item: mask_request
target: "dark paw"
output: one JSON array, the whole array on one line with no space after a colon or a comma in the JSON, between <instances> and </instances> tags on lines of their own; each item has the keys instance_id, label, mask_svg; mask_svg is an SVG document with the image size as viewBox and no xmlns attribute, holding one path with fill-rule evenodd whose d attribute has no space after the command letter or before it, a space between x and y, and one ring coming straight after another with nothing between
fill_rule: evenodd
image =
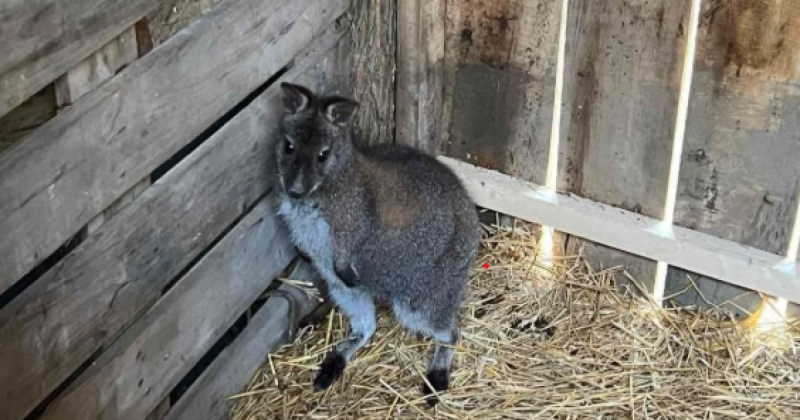
<instances>
[{"instance_id":1,"label":"dark paw","mask_svg":"<svg viewBox=\"0 0 800 420\"><path fill-rule=\"evenodd\" d=\"M435 405L440 401L434 393L434 389L437 392L441 392L447 390L449 385L449 376L447 371L442 369L438 369L429 372L426 376L428 383L424 383L423 388L423 392L426 396L426 401L431 407ZM432 390L430 386L434 388Z\"/></svg>"},{"instance_id":2,"label":"dark paw","mask_svg":"<svg viewBox=\"0 0 800 420\"><path fill-rule=\"evenodd\" d=\"M314 387L315 391L323 391L330 387L342 374L346 366L346 362L343 356L337 353L332 353L327 356L320 366L320 369L314 381Z\"/></svg>"}]
</instances>

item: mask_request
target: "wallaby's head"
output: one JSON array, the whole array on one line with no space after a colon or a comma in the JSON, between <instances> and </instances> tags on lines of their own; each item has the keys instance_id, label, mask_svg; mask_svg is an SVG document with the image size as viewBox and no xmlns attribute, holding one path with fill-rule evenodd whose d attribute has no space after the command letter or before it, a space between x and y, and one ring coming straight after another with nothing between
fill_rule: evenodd
<instances>
[{"instance_id":1,"label":"wallaby's head","mask_svg":"<svg viewBox=\"0 0 800 420\"><path fill-rule=\"evenodd\" d=\"M282 82L282 98L285 111L281 128L280 137L276 143L276 153L279 177L282 186L289 197L297 199L308 196L318 189L330 175L334 173L342 166L352 153L352 147L348 133L350 121L358 106L357 102L351 99L337 96L317 96L306 87Z\"/></svg>"}]
</instances>

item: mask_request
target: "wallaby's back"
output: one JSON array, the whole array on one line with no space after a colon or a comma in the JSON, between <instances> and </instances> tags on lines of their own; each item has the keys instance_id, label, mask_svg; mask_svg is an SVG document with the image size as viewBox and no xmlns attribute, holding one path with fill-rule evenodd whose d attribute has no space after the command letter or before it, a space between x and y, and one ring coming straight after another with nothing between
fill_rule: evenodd
<instances>
[{"instance_id":1,"label":"wallaby's back","mask_svg":"<svg viewBox=\"0 0 800 420\"><path fill-rule=\"evenodd\" d=\"M340 181L360 196L360 220L365 226L363 251L354 262L366 287L388 300L401 296L414 299L440 294L437 300L450 299L454 305L460 300L464 278L442 279L436 269L459 268L469 264L477 249L479 228L475 207L457 176L447 167L432 157L405 146L393 145L380 145L360 149L353 167ZM449 280L458 284L442 284Z\"/></svg>"}]
</instances>

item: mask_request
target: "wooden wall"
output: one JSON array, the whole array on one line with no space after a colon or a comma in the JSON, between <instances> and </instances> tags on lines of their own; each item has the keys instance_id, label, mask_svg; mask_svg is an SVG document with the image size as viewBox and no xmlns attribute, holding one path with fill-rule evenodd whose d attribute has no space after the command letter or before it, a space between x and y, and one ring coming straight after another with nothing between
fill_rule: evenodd
<instances>
[{"instance_id":1,"label":"wooden wall","mask_svg":"<svg viewBox=\"0 0 800 420\"><path fill-rule=\"evenodd\" d=\"M412 1L400 9L398 31L410 37L398 44L398 141L544 185L552 134L559 133L557 189L658 219L664 215L679 96L690 22L691 0L504 0L500 1L441 0L420 4ZM678 189L675 224L778 254L786 252L799 195L800 175L797 115L800 69L800 1L716 0L703 2ZM688 289L673 302L692 305L721 304L738 315L757 310L763 301L756 293L672 267L667 278L666 296ZM649 289L654 287L656 262L572 237L568 246L581 243L590 262L603 268L622 266ZM555 107L559 26L566 3L562 102ZM555 114L561 118L556 131L551 127Z\"/></svg>"},{"instance_id":2,"label":"wooden wall","mask_svg":"<svg viewBox=\"0 0 800 420\"><path fill-rule=\"evenodd\" d=\"M289 297L260 297L266 290L279 289L273 279L284 276L312 281L308 266L287 271L296 254L271 207L275 182L270 161L280 111L280 81L304 83L316 90L353 96L363 104L356 130L371 141L394 141L394 1L216 0L183 15L192 20L159 26L141 20L172 16L153 2L137 1L123 7L109 1L77 0L65 4L47 0L31 4L13 1L0 4L0 33L4 33L0 56L0 99L10 115L26 117L24 102L38 96L54 102L52 114L39 114L25 132L5 141L0 154L0 337L0 419L121 419L200 418L227 418L227 397L241 389L265 358L317 303L288 289ZM20 75L31 76L30 81L15 83ZM175 7L194 3L182 0Z\"/></svg>"}]
</instances>

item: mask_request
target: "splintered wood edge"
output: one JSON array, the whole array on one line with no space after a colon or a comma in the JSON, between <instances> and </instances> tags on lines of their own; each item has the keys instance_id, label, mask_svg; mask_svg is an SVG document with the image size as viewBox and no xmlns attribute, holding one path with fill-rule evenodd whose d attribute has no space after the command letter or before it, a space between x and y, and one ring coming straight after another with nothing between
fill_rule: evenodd
<instances>
[{"instance_id":1,"label":"splintered wood edge","mask_svg":"<svg viewBox=\"0 0 800 420\"><path fill-rule=\"evenodd\" d=\"M441 156L437 158L457 174L478 206L510 215L634 254L757 291L800 303L800 269L796 261L696 231L663 223L659 220L575 196L558 193L535 184L525 182L504 174L482 168L447 157Z\"/></svg>"}]
</instances>

